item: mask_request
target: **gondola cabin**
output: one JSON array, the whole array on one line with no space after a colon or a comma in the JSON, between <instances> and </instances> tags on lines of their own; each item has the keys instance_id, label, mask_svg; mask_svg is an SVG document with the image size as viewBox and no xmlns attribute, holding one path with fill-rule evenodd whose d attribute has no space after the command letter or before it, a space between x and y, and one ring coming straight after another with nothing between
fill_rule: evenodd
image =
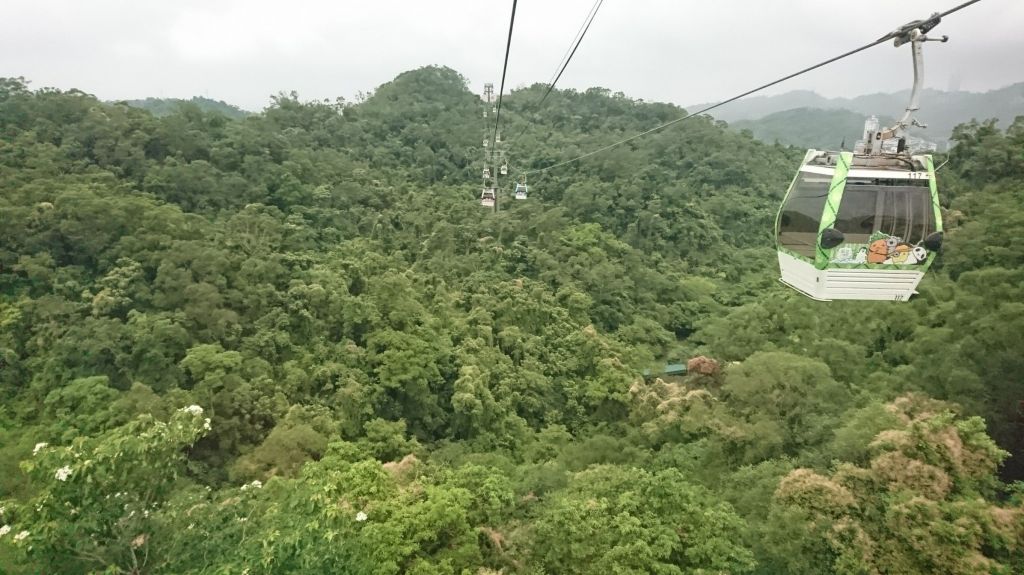
<instances>
[{"instance_id":1,"label":"gondola cabin","mask_svg":"<svg viewBox=\"0 0 1024 575\"><path fill-rule=\"evenodd\" d=\"M778 213L775 230L782 282L814 299L827 301L840 299L906 301L912 296L942 243L942 225L932 156L904 154L856 155L852 153L809 150L806 155Z\"/></svg>"},{"instance_id":2,"label":"gondola cabin","mask_svg":"<svg viewBox=\"0 0 1024 575\"><path fill-rule=\"evenodd\" d=\"M528 189L526 184L517 183L514 192L514 196L516 200L526 200L528 197Z\"/></svg>"},{"instance_id":3,"label":"gondola cabin","mask_svg":"<svg viewBox=\"0 0 1024 575\"><path fill-rule=\"evenodd\" d=\"M485 207L493 208L495 206L496 198L496 189L492 188L483 188L480 199L480 204Z\"/></svg>"}]
</instances>

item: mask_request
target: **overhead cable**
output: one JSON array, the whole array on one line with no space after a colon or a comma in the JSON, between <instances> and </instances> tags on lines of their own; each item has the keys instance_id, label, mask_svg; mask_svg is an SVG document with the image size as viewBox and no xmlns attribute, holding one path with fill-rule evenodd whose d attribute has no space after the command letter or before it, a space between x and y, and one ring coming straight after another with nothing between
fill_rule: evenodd
<instances>
[{"instance_id":1,"label":"overhead cable","mask_svg":"<svg viewBox=\"0 0 1024 575\"><path fill-rule=\"evenodd\" d=\"M597 0L589 15L581 32L577 32L577 38L574 45L554 79L549 84L545 93L537 105L538 108L543 104L564 72L587 32L604 0Z\"/></svg>"},{"instance_id":2,"label":"overhead cable","mask_svg":"<svg viewBox=\"0 0 1024 575\"><path fill-rule=\"evenodd\" d=\"M493 157L499 127L502 102L502 98L506 76L512 36L516 10L517 0L513 0L510 22L503 68L502 76L497 103L497 107L494 131L492 136L491 155Z\"/></svg>"},{"instance_id":3,"label":"overhead cable","mask_svg":"<svg viewBox=\"0 0 1024 575\"><path fill-rule=\"evenodd\" d=\"M556 71L550 79L546 90L542 97L537 103L532 105L535 110L541 107L561 77L582 41L602 4L604 0L596 0L587 16L581 24L569 46L556 67ZM517 140L528 129L529 125L527 123L514 139Z\"/></svg>"}]
</instances>

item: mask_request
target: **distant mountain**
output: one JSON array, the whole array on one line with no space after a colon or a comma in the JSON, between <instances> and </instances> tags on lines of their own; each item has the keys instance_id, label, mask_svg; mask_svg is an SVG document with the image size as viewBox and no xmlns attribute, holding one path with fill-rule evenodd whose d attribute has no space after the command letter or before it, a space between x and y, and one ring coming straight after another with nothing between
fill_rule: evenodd
<instances>
[{"instance_id":1,"label":"distant mountain","mask_svg":"<svg viewBox=\"0 0 1024 575\"><path fill-rule=\"evenodd\" d=\"M811 91L795 91L775 96L760 96L734 102L717 110L712 114L715 118L728 122L738 129L749 129L761 139L803 146L814 146L826 139L833 148L845 137L858 136L864 119L871 115L892 118L900 115L908 103L910 92L906 90L888 94L879 93L851 98L826 98ZM972 119L982 120L996 117L1004 128L1017 116L1024 115L1024 81L1002 88L982 93L958 91L954 92L926 89L921 96L921 111L917 117L929 127L924 130L914 130L915 134L942 145L950 136L954 127ZM687 108L695 110L708 104L698 104ZM831 117L824 111L834 111L835 117ZM792 112L788 115L779 115L783 112Z\"/></svg>"},{"instance_id":2,"label":"distant mountain","mask_svg":"<svg viewBox=\"0 0 1024 575\"><path fill-rule=\"evenodd\" d=\"M731 123L730 127L737 130L750 130L756 138L766 142L777 141L784 144L821 149L838 149L845 142L846 149L852 149L855 143L860 137L866 116L859 113L844 109L797 108L770 114L757 120L739 120ZM882 124L891 124L894 120L889 117L881 117Z\"/></svg>"},{"instance_id":3,"label":"distant mountain","mask_svg":"<svg viewBox=\"0 0 1024 575\"><path fill-rule=\"evenodd\" d=\"M731 123L740 120L757 120L774 113L793 109L806 108L824 109L846 107L835 103L838 99L831 100L812 91L804 90L797 90L774 96L753 96L735 101L713 111L711 115L717 119ZM702 109L715 103L700 103L685 107L689 111Z\"/></svg>"},{"instance_id":4,"label":"distant mountain","mask_svg":"<svg viewBox=\"0 0 1024 575\"><path fill-rule=\"evenodd\" d=\"M251 113L222 101L201 97L194 97L188 100L173 98L151 98L122 101L130 106L149 110L154 116L161 117L175 113L182 104L192 104L198 106L202 111L219 113L231 118L243 118Z\"/></svg>"}]
</instances>

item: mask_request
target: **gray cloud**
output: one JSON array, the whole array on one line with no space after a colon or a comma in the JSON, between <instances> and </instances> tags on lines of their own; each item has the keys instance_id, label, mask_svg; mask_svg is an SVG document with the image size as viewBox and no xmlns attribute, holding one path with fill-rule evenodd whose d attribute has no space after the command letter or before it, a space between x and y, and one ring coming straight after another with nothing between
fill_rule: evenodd
<instances>
[{"instance_id":1,"label":"gray cloud","mask_svg":"<svg viewBox=\"0 0 1024 575\"><path fill-rule=\"evenodd\" d=\"M0 47L0 76L25 76L37 87L79 88L105 99L206 95L258 111L275 92L297 90L303 98L351 98L359 91L367 91L406 70L429 64L448 65L465 75L477 91L485 81L499 82L511 1L459 0L420 1L376 0L371 2L234 0L158 2L117 0L6 0ZM701 1L607 0L559 86L581 89L597 85L640 98L685 104L719 100L864 43L905 22L952 6L958 1L868 0L846 5L810 0L761 2L733 0ZM963 89L981 91L1024 80L1024 3L1014 0L986 0L950 17L934 33L951 35L950 44L928 44L926 85L943 89L956 80ZM506 88L547 81L593 0L522 0L519 4ZM882 46L775 88L772 93L805 88L830 96L849 96L908 88L910 80L909 50Z\"/></svg>"}]
</instances>

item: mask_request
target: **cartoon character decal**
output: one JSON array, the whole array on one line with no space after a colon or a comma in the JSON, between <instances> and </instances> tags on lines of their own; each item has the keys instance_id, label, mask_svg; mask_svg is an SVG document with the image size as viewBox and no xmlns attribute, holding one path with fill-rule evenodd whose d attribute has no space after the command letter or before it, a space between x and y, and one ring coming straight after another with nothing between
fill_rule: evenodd
<instances>
[{"instance_id":1,"label":"cartoon character decal","mask_svg":"<svg viewBox=\"0 0 1024 575\"><path fill-rule=\"evenodd\" d=\"M905 262L907 264L915 264L922 263L928 259L928 251L923 246L914 246L911 250Z\"/></svg>"},{"instance_id":2,"label":"cartoon character decal","mask_svg":"<svg viewBox=\"0 0 1024 575\"><path fill-rule=\"evenodd\" d=\"M867 247L862 246L857 249L855 254L853 246L842 246L837 248L831 261L834 263L847 263L862 264L867 262L868 252Z\"/></svg>"},{"instance_id":3,"label":"cartoon character decal","mask_svg":"<svg viewBox=\"0 0 1024 575\"><path fill-rule=\"evenodd\" d=\"M890 250L888 260L884 263L889 263L902 264L906 262L911 251L911 246L904 243L900 243Z\"/></svg>"},{"instance_id":4,"label":"cartoon character decal","mask_svg":"<svg viewBox=\"0 0 1024 575\"><path fill-rule=\"evenodd\" d=\"M880 232L875 232L870 236L868 245L845 244L836 248L831 259L831 263L861 264L865 263L874 264L886 264L909 265L924 263L927 259L929 254L923 246L909 244L897 236L893 236Z\"/></svg>"},{"instance_id":5,"label":"cartoon character decal","mask_svg":"<svg viewBox=\"0 0 1024 575\"><path fill-rule=\"evenodd\" d=\"M878 239L871 242L868 247L867 263L884 263L888 257L889 250L887 241L884 239Z\"/></svg>"}]
</instances>

